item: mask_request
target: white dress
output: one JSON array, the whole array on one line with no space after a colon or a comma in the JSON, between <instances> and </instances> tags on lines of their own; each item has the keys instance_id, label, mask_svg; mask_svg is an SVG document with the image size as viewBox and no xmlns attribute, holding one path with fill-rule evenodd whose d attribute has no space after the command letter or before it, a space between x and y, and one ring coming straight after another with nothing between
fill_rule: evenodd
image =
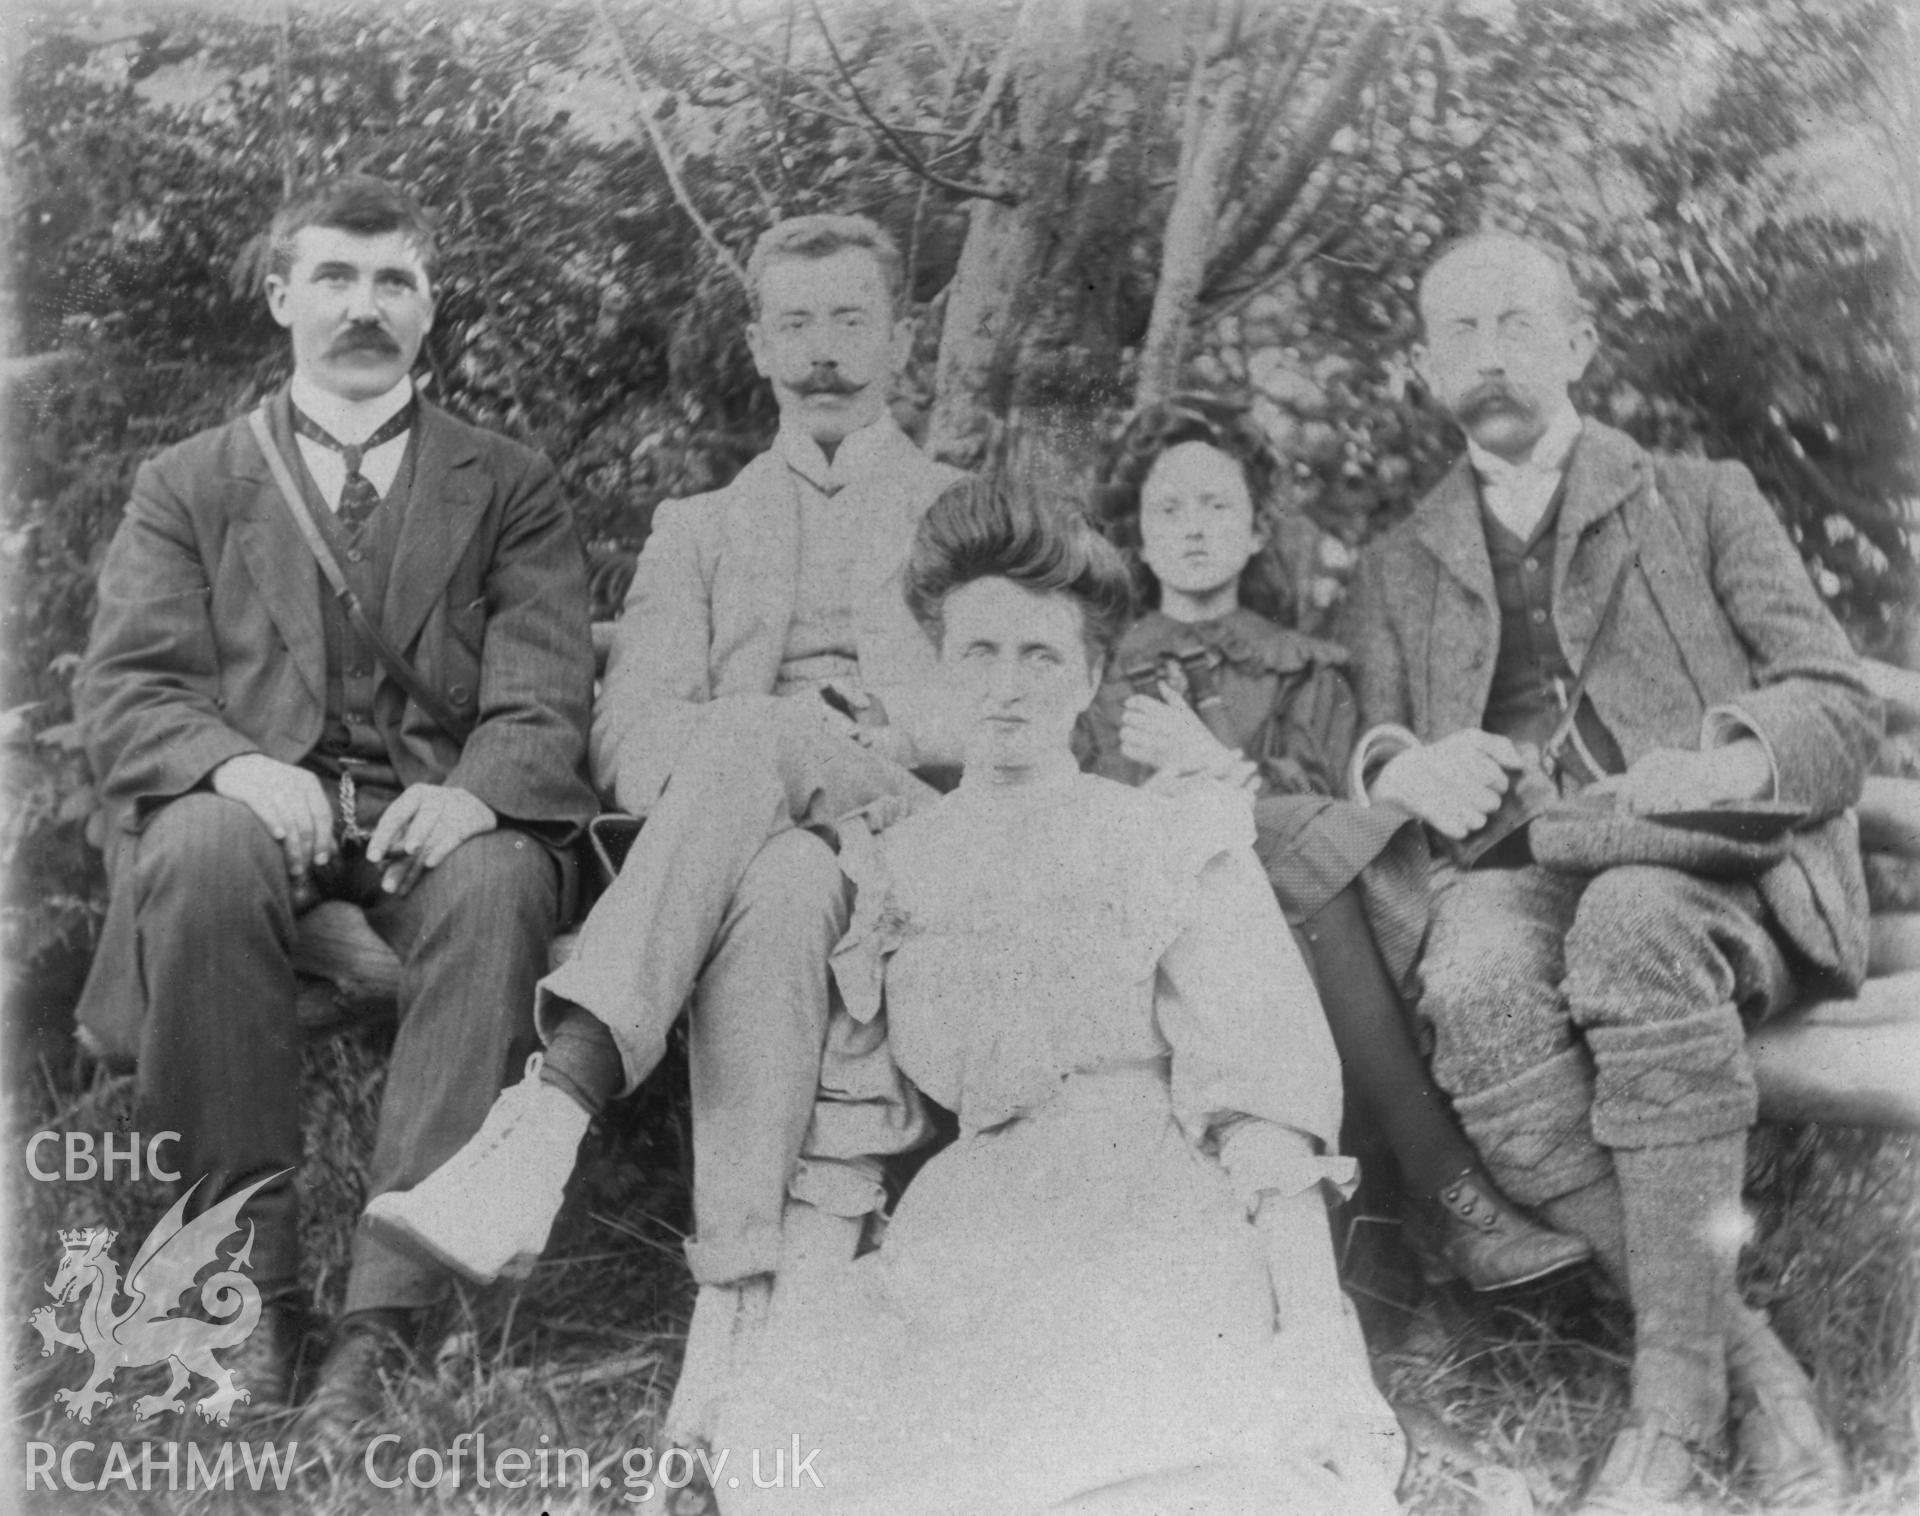
<instances>
[{"instance_id":1,"label":"white dress","mask_svg":"<svg viewBox=\"0 0 1920 1516\"><path fill-rule=\"evenodd\" d=\"M1299 1408L1334 1386L1366 1383L1364 1364L1287 1363L1261 1238L1248 1216L1265 1190L1287 1195L1350 1176L1350 1161L1330 1157L1340 1113L1338 1065L1313 988L1250 849L1252 822L1243 798L1210 793L1172 799L1073 773L1029 788L969 786L876 837L850 833L842 857L859 890L853 926L833 959L848 1018L831 1043L824 1080L844 1101L819 1108L812 1152L856 1157L863 1122L897 1125L908 1096L900 1076L958 1115L961 1136L923 1168L903 1196L881 1246L799 1301L780 1294L756 1367L723 1414L714 1445L730 1453L716 1490L726 1515L799 1509L906 1516L1026 1514L1133 1479L1187 1469L1197 1512L1342 1512L1394 1509L1384 1479L1342 1481L1298 1445ZM821 1485L758 1490L797 1449ZM1339 1297L1288 1303L1281 1306L1339 1312Z\"/></svg>"}]
</instances>

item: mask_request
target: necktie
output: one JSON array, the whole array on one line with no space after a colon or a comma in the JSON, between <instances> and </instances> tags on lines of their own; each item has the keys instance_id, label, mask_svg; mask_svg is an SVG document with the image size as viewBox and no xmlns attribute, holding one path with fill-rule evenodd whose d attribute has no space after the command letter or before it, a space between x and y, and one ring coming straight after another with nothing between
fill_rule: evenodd
<instances>
[{"instance_id":1,"label":"necktie","mask_svg":"<svg viewBox=\"0 0 1920 1516\"><path fill-rule=\"evenodd\" d=\"M327 432L316 422L296 407L292 409L293 428L296 434L340 453L346 466L345 485L335 514L350 535L359 533L381 503L378 490L359 470L366 452L407 433L413 420L414 405L409 402L362 443L355 445L344 444Z\"/></svg>"}]
</instances>

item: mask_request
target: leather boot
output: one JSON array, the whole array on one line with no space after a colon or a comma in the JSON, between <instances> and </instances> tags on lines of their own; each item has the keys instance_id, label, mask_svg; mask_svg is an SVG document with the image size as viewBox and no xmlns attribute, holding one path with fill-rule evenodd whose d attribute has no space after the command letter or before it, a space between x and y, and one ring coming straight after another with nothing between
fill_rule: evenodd
<instances>
[{"instance_id":1,"label":"leather boot","mask_svg":"<svg viewBox=\"0 0 1920 1516\"><path fill-rule=\"evenodd\" d=\"M1744 1480L1748 1496L1764 1510L1834 1508L1844 1499L1846 1485L1846 1462L1820 1411L1814 1387L1786 1347L1759 1314L1736 1301L1729 1310L1726 1359L1734 1431L1735 1477Z\"/></svg>"},{"instance_id":2,"label":"leather boot","mask_svg":"<svg viewBox=\"0 0 1920 1516\"><path fill-rule=\"evenodd\" d=\"M1585 1241L1539 1224L1511 1204L1485 1174L1469 1168L1428 1197L1428 1205L1438 1218L1436 1242L1442 1259L1476 1292L1490 1292L1533 1283L1589 1261L1593 1251Z\"/></svg>"},{"instance_id":3,"label":"leather boot","mask_svg":"<svg viewBox=\"0 0 1920 1516\"><path fill-rule=\"evenodd\" d=\"M386 1420L391 1402L409 1376L421 1371L416 1352L419 1335L418 1312L398 1309L373 1309L350 1313L341 1319L312 1393L288 1434L299 1446L302 1466L320 1462L339 1469L358 1454L363 1443Z\"/></svg>"},{"instance_id":4,"label":"leather boot","mask_svg":"<svg viewBox=\"0 0 1920 1516\"><path fill-rule=\"evenodd\" d=\"M1684 1500L1698 1473L1703 1451L1685 1436L1682 1429L1656 1413L1634 1413L1616 1435L1574 1516L1657 1516L1686 1509Z\"/></svg>"}]
</instances>

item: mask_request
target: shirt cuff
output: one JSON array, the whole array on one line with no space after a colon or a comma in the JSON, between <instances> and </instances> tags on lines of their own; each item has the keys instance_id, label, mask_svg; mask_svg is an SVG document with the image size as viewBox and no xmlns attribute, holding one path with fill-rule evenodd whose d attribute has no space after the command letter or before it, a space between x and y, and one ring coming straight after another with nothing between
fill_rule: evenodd
<instances>
[{"instance_id":1,"label":"shirt cuff","mask_svg":"<svg viewBox=\"0 0 1920 1516\"><path fill-rule=\"evenodd\" d=\"M838 1160L807 1156L800 1159L788 1183L788 1193L793 1199L805 1202L826 1213L850 1219L885 1210L885 1195L878 1162L862 1160Z\"/></svg>"},{"instance_id":2,"label":"shirt cuff","mask_svg":"<svg viewBox=\"0 0 1920 1516\"><path fill-rule=\"evenodd\" d=\"M1367 786L1385 764L1402 752L1422 746L1419 738L1408 728L1397 724L1385 723L1368 729L1355 746L1348 770L1347 781L1350 798L1362 805L1371 804Z\"/></svg>"},{"instance_id":3,"label":"shirt cuff","mask_svg":"<svg viewBox=\"0 0 1920 1516\"><path fill-rule=\"evenodd\" d=\"M1780 789L1779 766L1773 746L1767 736L1737 705L1723 705L1709 708L1703 717L1700 745L1702 751L1708 751L1747 739L1757 741L1768 760L1768 792L1761 798L1768 801L1778 801Z\"/></svg>"},{"instance_id":4,"label":"shirt cuff","mask_svg":"<svg viewBox=\"0 0 1920 1516\"><path fill-rule=\"evenodd\" d=\"M1342 1198L1350 1197L1357 1184L1357 1164L1350 1156L1318 1154L1313 1140L1300 1131L1265 1120L1242 1119L1221 1135L1219 1142L1220 1160L1250 1217L1257 1211L1262 1194L1296 1195L1324 1182L1331 1185Z\"/></svg>"}]
</instances>

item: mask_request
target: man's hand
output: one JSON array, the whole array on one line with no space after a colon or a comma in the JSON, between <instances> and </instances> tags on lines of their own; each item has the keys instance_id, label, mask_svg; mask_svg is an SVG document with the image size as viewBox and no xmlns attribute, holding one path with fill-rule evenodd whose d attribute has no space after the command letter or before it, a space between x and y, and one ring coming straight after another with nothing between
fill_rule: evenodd
<instances>
[{"instance_id":1,"label":"man's hand","mask_svg":"<svg viewBox=\"0 0 1920 1516\"><path fill-rule=\"evenodd\" d=\"M1588 792L1612 794L1631 812L1642 813L1702 809L1721 803L1751 801L1764 797L1773 785L1772 767L1763 746L1754 739L1743 739L1702 751L1656 749L1641 756L1624 775L1607 778L1592 786Z\"/></svg>"},{"instance_id":2,"label":"man's hand","mask_svg":"<svg viewBox=\"0 0 1920 1516\"><path fill-rule=\"evenodd\" d=\"M498 823L494 811L464 788L419 783L406 788L383 813L368 842L367 859L379 865L391 854L400 856L384 871L381 887L390 894L406 896L424 871L439 866L465 839L494 830Z\"/></svg>"},{"instance_id":3,"label":"man's hand","mask_svg":"<svg viewBox=\"0 0 1920 1516\"><path fill-rule=\"evenodd\" d=\"M856 726L852 738L857 744L902 767L910 767L915 754L912 742L902 730L888 725L874 726Z\"/></svg>"},{"instance_id":4,"label":"man's hand","mask_svg":"<svg viewBox=\"0 0 1920 1516\"><path fill-rule=\"evenodd\" d=\"M1243 756L1219 741L1174 689L1163 681L1160 698L1135 693L1125 701L1120 730L1121 752L1127 759L1156 771L1169 768L1187 772L1219 772Z\"/></svg>"},{"instance_id":5,"label":"man's hand","mask_svg":"<svg viewBox=\"0 0 1920 1516\"><path fill-rule=\"evenodd\" d=\"M333 820L323 786L315 774L257 752L236 756L219 765L209 777L214 792L249 807L283 849L289 877L296 885L303 883L311 869L326 865L332 854Z\"/></svg>"},{"instance_id":6,"label":"man's hand","mask_svg":"<svg viewBox=\"0 0 1920 1516\"><path fill-rule=\"evenodd\" d=\"M915 755L913 746L906 734L890 726L884 704L853 681L838 676L825 681L817 690L827 729L836 736L842 736L894 763L907 768Z\"/></svg>"},{"instance_id":7,"label":"man's hand","mask_svg":"<svg viewBox=\"0 0 1920 1516\"><path fill-rule=\"evenodd\" d=\"M1476 729L1457 732L1432 744L1406 750L1389 761L1369 787L1370 799L1397 804L1444 836L1457 841L1475 833L1498 808L1515 774L1526 766L1520 752L1510 740Z\"/></svg>"},{"instance_id":8,"label":"man's hand","mask_svg":"<svg viewBox=\"0 0 1920 1516\"><path fill-rule=\"evenodd\" d=\"M803 695L776 699L775 709L781 719L798 722L852 742L860 728L857 715L864 697L843 681L831 680L817 689L813 698Z\"/></svg>"}]
</instances>

